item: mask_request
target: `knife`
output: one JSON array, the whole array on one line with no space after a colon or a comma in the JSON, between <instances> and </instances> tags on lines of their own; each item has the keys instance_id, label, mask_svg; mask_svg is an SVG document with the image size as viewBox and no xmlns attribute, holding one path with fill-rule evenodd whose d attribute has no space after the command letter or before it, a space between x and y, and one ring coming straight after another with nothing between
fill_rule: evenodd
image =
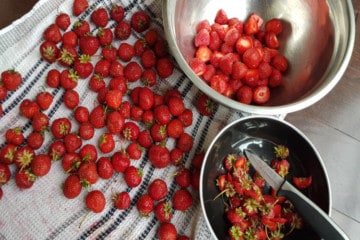
<instances>
[{"instance_id":1,"label":"knife","mask_svg":"<svg viewBox=\"0 0 360 240\"><path fill-rule=\"evenodd\" d=\"M251 164L254 168L266 181L269 185L277 191L278 195L284 196L291 201L294 205L298 212L308 224L310 224L314 231L321 237L326 240L335 239L337 240L344 239L348 240L348 237L343 231L325 212L302 193L295 187L279 175L264 161L260 157L253 153L248 150L245 150L245 155Z\"/></svg>"}]
</instances>

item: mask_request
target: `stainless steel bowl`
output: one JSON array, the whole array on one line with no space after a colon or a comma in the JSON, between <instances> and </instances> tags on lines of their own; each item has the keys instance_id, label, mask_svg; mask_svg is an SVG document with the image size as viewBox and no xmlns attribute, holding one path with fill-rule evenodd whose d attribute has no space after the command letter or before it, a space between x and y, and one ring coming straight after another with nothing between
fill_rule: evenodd
<instances>
[{"instance_id":1,"label":"stainless steel bowl","mask_svg":"<svg viewBox=\"0 0 360 240\"><path fill-rule=\"evenodd\" d=\"M355 25L353 9L351 0L340 1L336 0L294 0L290 1L274 0L244 0L240 1L228 0L163 0L163 18L165 33L172 53L180 67L194 84L202 91L218 102L230 108L250 113L265 114L282 114L301 110L313 104L329 93L341 78L347 67L352 54L355 36ZM284 29L280 37L281 46L280 51L288 58L290 66L285 76L283 85L272 92L270 101L264 106L245 105L221 95L210 87L192 71L188 65L188 60L194 56L195 49L193 43L197 25L201 20L208 19L211 23L219 9L224 9L229 17L237 17L244 20L253 12L258 13L265 21L275 17L282 19L285 23Z\"/></svg>"},{"instance_id":2,"label":"stainless steel bowl","mask_svg":"<svg viewBox=\"0 0 360 240\"><path fill-rule=\"evenodd\" d=\"M229 226L225 219L225 205L221 198L213 199L219 192L216 182L217 177L226 172L223 166L223 160L228 153L242 153L246 148L267 159L273 159L274 155L274 146L281 144L286 145L290 150L290 156L288 160L290 163L290 174L297 176L312 176L313 180L311 185L304 193L321 208L330 215L332 205L330 187L328 176L321 157L313 145L305 135L296 128L283 120L274 117L262 116L250 116L235 121L222 129L211 143L205 155L200 177L200 200L203 213L208 226L213 236L219 239L226 239ZM285 239L320 239L311 229L307 228L300 231L295 231Z\"/></svg>"}]
</instances>

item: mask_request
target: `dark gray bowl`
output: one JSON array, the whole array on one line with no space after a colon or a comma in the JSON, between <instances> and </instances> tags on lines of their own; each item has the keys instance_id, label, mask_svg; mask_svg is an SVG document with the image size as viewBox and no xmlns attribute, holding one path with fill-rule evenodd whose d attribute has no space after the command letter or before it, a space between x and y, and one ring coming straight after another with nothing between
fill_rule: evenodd
<instances>
[{"instance_id":1,"label":"dark gray bowl","mask_svg":"<svg viewBox=\"0 0 360 240\"><path fill-rule=\"evenodd\" d=\"M274 156L274 146L281 144L286 145L290 150L290 156L289 158L291 174L298 176L304 176L311 175L313 179L312 185L304 192L307 196L326 212L330 215L331 209L331 195L328 176L322 160L319 154L313 145L302 132L290 124L280 119L274 117L260 116L249 116L251 117L242 118L230 124L220 131L208 148L201 171L200 182L200 198L202 210L206 221L214 237L221 239L225 239L228 234L228 225L224 212L225 207L221 198L213 200L219 191L215 183L216 179L220 174L225 173L223 166L223 160L228 153L240 153L247 149L251 150L267 159L272 159ZM307 228L300 231L295 231L285 239L320 239L311 229Z\"/></svg>"}]
</instances>

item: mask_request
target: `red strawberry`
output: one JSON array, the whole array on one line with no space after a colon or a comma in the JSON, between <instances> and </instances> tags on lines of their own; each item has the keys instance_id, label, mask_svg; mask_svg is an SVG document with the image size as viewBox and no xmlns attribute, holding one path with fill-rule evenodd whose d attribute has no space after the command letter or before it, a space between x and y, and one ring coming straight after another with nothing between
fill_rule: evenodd
<instances>
[{"instance_id":1,"label":"red strawberry","mask_svg":"<svg viewBox=\"0 0 360 240\"><path fill-rule=\"evenodd\" d=\"M171 114L168 106L166 105L161 105L154 108L154 113L155 121L159 123L160 124L168 124L170 122L171 118Z\"/></svg>"},{"instance_id":2,"label":"red strawberry","mask_svg":"<svg viewBox=\"0 0 360 240\"><path fill-rule=\"evenodd\" d=\"M136 187L140 184L142 180L142 176L143 174L142 170L134 166L130 166L128 167L127 167L124 173L124 177L125 181L129 187Z\"/></svg>"},{"instance_id":3,"label":"red strawberry","mask_svg":"<svg viewBox=\"0 0 360 240\"><path fill-rule=\"evenodd\" d=\"M47 110L50 106L53 101L53 97L50 92L44 91L45 92L41 92L36 95L36 101L37 103L41 109L42 110Z\"/></svg>"},{"instance_id":4,"label":"red strawberry","mask_svg":"<svg viewBox=\"0 0 360 240\"><path fill-rule=\"evenodd\" d=\"M79 155L82 161L87 162L96 162L97 160L98 155L96 147L92 144L86 143L88 144L83 145L79 151Z\"/></svg>"},{"instance_id":5,"label":"red strawberry","mask_svg":"<svg viewBox=\"0 0 360 240\"><path fill-rule=\"evenodd\" d=\"M120 59L121 60L125 62L126 62L130 61L133 57L135 53L133 46L128 43L124 42L120 44L118 50L118 55Z\"/></svg>"},{"instance_id":6,"label":"red strawberry","mask_svg":"<svg viewBox=\"0 0 360 240\"><path fill-rule=\"evenodd\" d=\"M166 129L167 131L168 136L174 138L179 138L184 131L184 128L182 122L178 119L174 118L176 119L172 119L169 124L168 124Z\"/></svg>"},{"instance_id":7,"label":"red strawberry","mask_svg":"<svg viewBox=\"0 0 360 240\"><path fill-rule=\"evenodd\" d=\"M71 153L65 153L64 157L62 158L62 162L61 162L64 172L69 173L76 173L81 163L81 159L78 153L74 152Z\"/></svg>"},{"instance_id":8,"label":"red strawberry","mask_svg":"<svg viewBox=\"0 0 360 240\"><path fill-rule=\"evenodd\" d=\"M157 81L157 77L156 72L155 70L151 68L152 69L145 69L142 74L141 81L145 86L149 86L150 87L155 85Z\"/></svg>"},{"instance_id":9,"label":"red strawberry","mask_svg":"<svg viewBox=\"0 0 360 240\"><path fill-rule=\"evenodd\" d=\"M34 131L27 136L27 140L28 146L35 150L39 149L43 144L44 140L44 137L42 133Z\"/></svg>"},{"instance_id":10,"label":"red strawberry","mask_svg":"<svg viewBox=\"0 0 360 240\"><path fill-rule=\"evenodd\" d=\"M253 92L252 88L246 85L243 85L237 90L236 95L236 100L242 103L246 104L250 104L252 101L253 96Z\"/></svg>"},{"instance_id":11,"label":"red strawberry","mask_svg":"<svg viewBox=\"0 0 360 240\"><path fill-rule=\"evenodd\" d=\"M170 113L174 116L178 116L185 110L185 106L183 101L182 98L176 97L170 97L170 98L167 102L167 104L169 108Z\"/></svg>"},{"instance_id":12,"label":"red strawberry","mask_svg":"<svg viewBox=\"0 0 360 240\"><path fill-rule=\"evenodd\" d=\"M69 119L65 118L58 118L54 120L51 125L51 131L54 137L58 139L63 138L72 131L71 130L72 125Z\"/></svg>"},{"instance_id":13,"label":"red strawberry","mask_svg":"<svg viewBox=\"0 0 360 240\"><path fill-rule=\"evenodd\" d=\"M42 58L46 61L50 63L52 63L58 60L58 58L60 51L58 47L57 47L55 43L48 41L44 41L40 46L40 53Z\"/></svg>"},{"instance_id":14,"label":"red strawberry","mask_svg":"<svg viewBox=\"0 0 360 240\"><path fill-rule=\"evenodd\" d=\"M176 191L173 196L172 199L173 206L175 210L185 211L189 209L192 205L193 203L193 199L191 193L186 189L180 189Z\"/></svg>"},{"instance_id":15,"label":"red strawberry","mask_svg":"<svg viewBox=\"0 0 360 240\"><path fill-rule=\"evenodd\" d=\"M4 100L7 96L8 91L7 89L1 81L0 82L0 101Z\"/></svg>"},{"instance_id":16,"label":"red strawberry","mask_svg":"<svg viewBox=\"0 0 360 240\"><path fill-rule=\"evenodd\" d=\"M113 166L109 157L103 157L105 156L101 157L100 157L98 161L96 162L97 166L97 168L99 176L100 177L103 179L109 179L113 176L114 170Z\"/></svg>"},{"instance_id":17,"label":"red strawberry","mask_svg":"<svg viewBox=\"0 0 360 240\"><path fill-rule=\"evenodd\" d=\"M166 200L161 200L163 201L158 202L156 206L155 207L155 214L158 220L163 223L164 222L170 222L173 216L171 204L170 202Z\"/></svg>"},{"instance_id":18,"label":"red strawberry","mask_svg":"<svg viewBox=\"0 0 360 240\"><path fill-rule=\"evenodd\" d=\"M176 240L177 238L177 232L176 228L172 223L168 222L164 223L162 223L159 228L157 232L157 236L159 240Z\"/></svg>"},{"instance_id":19,"label":"red strawberry","mask_svg":"<svg viewBox=\"0 0 360 240\"><path fill-rule=\"evenodd\" d=\"M98 91L106 86L106 84L102 75L100 74L93 74L90 79L89 82L90 89L95 92L99 92Z\"/></svg>"},{"instance_id":20,"label":"red strawberry","mask_svg":"<svg viewBox=\"0 0 360 240\"><path fill-rule=\"evenodd\" d=\"M9 181L11 177L11 173L8 165L3 163L0 163L0 187L7 183Z\"/></svg>"},{"instance_id":21,"label":"red strawberry","mask_svg":"<svg viewBox=\"0 0 360 240\"><path fill-rule=\"evenodd\" d=\"M39 176L45 176L50 171L51 165L51 158L46 154L37 154L31 163L31 170L34 175Z\"/></svg>"},{"instance_id":22,"label":"red strawberry","mask_svg":"<svg viewBox=\"0 0 360 240\"><path fill-rule=\"evenodd\" d=\"M74 112L74 117L77 122L80 123L88 122L90 113L87 107L83 106L80 106L76 107L76 108Z\"/></svg>"},{"instance_id":23,"label":"red strawberry","mask_svg":"<svg viewBox=\"0 0 360 240\"><path fill-rule=\"evenodd\" d=\"M203 94L201 94L198 99L197 102L197 108L200 114L205 116L209 116L213 114L214 112L214 103L207 95Z\"/></svg>"},{"instance_id":24,"label":"red strawberry","mask_svg":"<svg viewBox=\"0 0 360 240\"><path fill-rule=\"evenodd\" d=\"M167 147L166 146L158 145L152 145L149 150L148 153L149 159L153 166L157 168L163 168L167 167L170 162L170 153Z\"/></svg>"},{"instance_id":25,"label":"red strawberry","mask_svg":"<svg viewBox=\"0 0 360 240\"><path fill-rule=\"evenodd\" d=\"M10 144L14 144L12 145L18 146L24 142L25 138L22 132L22 128L20 127L13 127L15 128L10 128L6 130L5 135L5 140Z\"/></svg>"},{"instance_id":26,"label":"red strawberry","mask_svg":"<svg viewBox=\"0 0 360 240\"><path fill-rule=\"evenodd\" d=\"M160 58L163 57L167 56L169 54L169 50L168 43L166 40L162 39L158 39L155 44L154 47L153 46L156 56Z\"/></svg>"},{"instance_id":27,"label":"red strawberry","mask_svg":"<svg viewBox=\"0 0 360 240\"><path fill-rule=\"evenodd\" d=\"M138 103L141 109L145 110L149 110L153 107L154 103L154 94L152 90L150 88L146 87L142 87L139 92Z\"/></svg>"},{"instance_id":28,"label":"red strawberry","mask_svg":"<svg viewBox=\"0 0 360 240\"><path fill-rule=\"evenodd\" d=\"M139 40L136 40L133 47L134 47L134 52L135 56L141 57L141 56L145 50L146 50L148 46L146 40L142 39L137 39Z\"/></svg>"},{"instance_id":29,"label":"red strawberry","mask_svg":"<svg viewBox=\"0 0 360 240\"><path fill-rule=\"evenodd\" d=\"M176 143L176 147L183 151L184 153L189 152L192 148L193 144L193 140L192 136L185 132L178 137Z\"/></svg>"},{"instance_id":30,"label":"red strawberry","mask_svg":"<svg viewBox=\"0 0 360 240\"><path fill-rule=\"evenodd\" d=\"M43 35L45 40L48 41L55 43L59 43L62 39L62 36L59 28L58 25L54 24L50 24L45 30Z\"/></svg>"},{"instance_id":31,"label":"red strawberry","mask_svg":"<svg viewBox=\"0 0 360 240\"><path fill-rule=\"evenodd\" d=\"M82 20L77 20L79 21L75 22L73 31L75 32L78 37L84 36L90 34L90 23L88 21Z\"/></svg>"},{"instance_id":32,"label":"red strawberry","mask_svg":"<svg viewBox=\"0 0 360 240\"><path fill-rule=\"evenodd\" d=\"M186 168L183 168L177 172L175 176L175 180L177 184L181 187L185 187L186 188L190 186L191 184L191 172L190 170Z\"/></svg>"},{"instance_id":33,"label":"red strawberry","mask_svg":"<svg viewBox=\"0 0 360 240\"><path fill-rule=\"evenodd\" d=\"M142 116L144 112L144 110L139 107L134 105L135 106L131 106L130 113L130 119L134 121L140 122L142 118Z\"/></svg>"},{"instance_id":34,"label":"red strawberry","mask_svg":"<svg viewBox=\"0 0 360 240\"><path fill-rule=\"evenodd\" d=\"M253 94L253 101L258 104L263 104L267 102L269 100L270 96L270 90L268 86L258 86L254 89Z\"/></svg>"},{"instance_id":35,"label":"red strawberry","mask_svg":"<svg viewBox=\"0 0 360 240\"><path fill-rule=\"evenodd\" d=\"M131 25L126 21L123 20L119 22L118 23L115 27L114 32L115 37L119 40L125 40L129 38L131 33Z\"/></svg>"},{"instance_id":36,"label":"red strawberry","mask_svg":"<svg viewBox=\"0 0 360 240\"><path fill-rule=\"evenodd\" d=\"M115 146L115 142L112 134L110 133L104 133L100 136L99 140L98 145L102 153L108 153L114 150Z\"/></svg>"},{"instance_id":37,"label":"red strawberry","mask_svg":"<svg viewBox=\"0 0 360 240\"><path fill-rule=\"evenodd\" d=\"M168 126L156 123L155 123L151 126L150 130L151 136L153 140L153 141L157 142L161 142L165 140L168 137L166 128Z\"/></svg>"},{"instance_id":38,"label":"red strawberry","mask_svg":"<svg viewBox=\"0 0 360 240\"><path fill-rule=\"evenodd\" d=\"M119 5L115 4L112 4L112 6L110 12L110 16L114 21L119 22L123 20L125 13L125 11L123 7Z\"/></svg>"},{"instance_id":39,"label":"red strawberry","mask_svg":"<svg viewBox=\"0 0 360 240\"><path fill-rule=\"evenodd\" d=\"M106 199L103 193L99 190L93 190L87 194L85 199L86 205L87 208L95 213L99 213L102 212L105 207L106 203Z\"/></svg>"},{"instance_id":40,"label":"red strawberry","mask_svg":"<svg viewBox=\"0 0 360 240\"><path fill-rule=\"evenodd\" d=\"M32 119L35 114L40 111L40 107L39 106L36 102L29 99L24 99L20 104L19 110L20 108L20 114L25 117L29 119Z\"/></svg>"},{"instance_id":41,"label":"red strawberry","mask_svg":"<svg viewBox=\"0 0 360 240\"><path fill-rule=\"evenodd\" d=\"M147 129L143 129L145 130L140 131L139 136L137 140L140 146L147 149L148 148L153 144L153 140L151 136L150 131Z\"/></svg>"},{"instance_id":42,"label":"red strawberry","mask_svg":"<svg viewBox=\"0 0 360 240\"><path fill-rule=\"evenodd\" d=\"M107 106L110 108L115 110L119 108L122 102L122 100L123 94L121 90L117 89L112 89L107 92L105 100Z\"/></svg>"},{"instance_id":43,"label":"red strawberry","mask_svg":"<svg viewBox=\"0 0 360 240\"><path fill-rule=\"evenodd\" d=\"M141 158L142 154L142 149L140 145L136 142L132 142L127 146L126 150L128 153L131 159L135 160L139 160Z\"/></svg>"},{"instance_id":44,"label":"red strawberry","mask_svg":"<svg viewBox=\"0 0 360 240\"><path fill-rule=\"evenodd\" d=\"M263 19L261 17L254 13L252 13L245 22L244 25L244 32L248 35L252 35L257 33L261 27L263 23Z\"/></svg>"},{"instance_id":45,"label":"red strawberry","mask_svg":"<svg viewBox=\"0 0 360 240\"><path fill-rule=\"evenodd\" d=\"M48 149L48 154L51 159L51 160L56 161L60 159L65 155L66 151L65 144L64 145L63 141L55 140L50 145Z\"/></svg>"},{"instance_id":46,"label":"red strawberry","mask_svg":"<svg viewBox=\"0 0 360 240\"><path fill-rule=\"evenodd\" d=\"M83 12L89 7L88 1L86 0L74 0L73 5L73 14L76 16L78 16Z\"/></svg>"},{"instance_id":47,"label":"red strawberry","mask_svg":"<svg viewBox=\"0 0 360 240\"><path fill-rule=\"evenodd\" d=\"M83 122L85 123L81 123L79 127L79 136L84 140L89 140L94 136L95 132L95 130L93 126L90 122Z\"/></svg>"},{"instance_id":48,"label":"red strawberry","mask_svg":"<svg viewBox=\"0 0 360 240\"><path fill-rule=\"evenodd\" d=\"M216 14L214 21L219 24L227 24L228 22L228 18L226 12L222 9L220 9Z\"/></svg>"},{"instance_id":49,"label":"red strawberry","mask_svg":"<svg viewBox=\"0 0 360 240\"><path fill-rule=\"evenodd\" d=\"M136 206L141 216L149 216L152 211L153 211L154 207L154 203L151 197L147 194L142 194L144 195L141 195L136 204Z\"/></svg>"},{"instance_id":50,"label":"red strawberry","mask_svg":"<svg viewBox=\"0 0 360 240\"><path fill-rule=\"evenodd\" d=\"M91 57L90 55L82 54L74 62L74 69L78 75L79 77L84 79L88 77L93 71L94 67L92 63L91 62Z\"/></svg>"},{"instance_id":51,"label":"red strawberry","mask_svg":"<svg viewBox=\"0 0 360 240\"><path fill-rule=\"evenodd\" d=\"M22 81L22 77L20 73L13 69L9 69L11 70L6 70L1 73L1 80L3 84L8 91L14 91L18 88Z\"/></svg>"},{"instance_id":52,"label":"red strawberry","mask_svg":"<svg viewBox=\"0 0 360 240\"><path fill-rule=\"evenodd\" d=\"M77 51L74 46L67 45L63 45L60 51L58 59L59 63L64 66L67 67L71 66L74 62L78 55Z\"/></svg>"},{"instance_id":53,"label":"red strawberry","mask_svg":"<svg viewBox=\"0 0 360 240\"><path fill-rule=\"evenodd\" d=\"M122 136L126 139L130 141L134 141L138 138L140 130L138 125L134 122L130 121L126 122L125 123L124 128L122 132Z\"/></svg>"},{"instance_id":54,"label":"red strawberry","mask_svg":"<svg viewBox=\"0 0 360 240\"><path fill-rule=\"evenodd\" d=\"M17 150L17 147L15 145L8 143L7 143L1 148L0 153L0 162L6 164L12 164L14 160L14 155Z\"/></svg>"},{"instance_id":55,"label":"red strawberry","mask_svg":"<svg viewBox=\"0 0 360 240\"><path fill-rule=\"evenodd\" d=\"M184 156L184 152L181 150L175 147L176 148L171 149L170 154L170 160L173 165L178 166L182 165L183 163Z\"/></svg>"},{"instance_id":56,"label":"red strawberry","mask_svg":"<svg viewBox=\"0 0 360 240\"><path fill-rule=\"evenodd\" d=\"M79 149L82 145L82 140L78 134L76 133L70 133L65 136L64 137L64 142L66 150L69 153L74 152Z\"/></svg>"},{"instance_id":57,"label":"red strawberry","mask_svg":"<svg viewBox=\"0 0 360 240\"><path fill-rule=\"evenodd\" d=\"M111 63L109 60L105 59L100 59L100 60L96 62L95 66L94 71L95 74L99 74L103 76L104 77L108 77L110 75L110 71Z\"/></svg>"},{"instance_id":58,"label":"red strawberry","mask_svg":"<svg viewBox=\"0 0 360 240\"><path fill-rule=\"evenodd\" d=\"M97 37L96 36L88 35L84 35L86 36L81 36L79 40L79 48L83 54L89 55L91 56L95 54L98 50L100 46L100 43Z\"/></svg>"},{"instance_id":59,"label":"red strawberry","mask_svg":"<svg viewBox=\"0 0 360 240\"><path fill-rule=\"evenodd\" d=\"M193 119L193 114L191 110L189 109L185 109L178 117L178 118L182 123L184 127L188 127L191 126Z\"/></svg>"},{"instance_id":60,"label":"red strawberry","mask_svg":"<svg viewBox=\"0 0 360 240\"><path fill-rule=\"evenodd\" d=\"M166 197L168 190L167 185L165 181L159 178L155 178L149 185L148 188L148 193L151 198L155 201L158 201Z\"/></svg>"},{"instance_id":61,"label":"red strawberry","mask_svg":"<svg viewBox=\"0 0 360 240\"><path fill-rule=\"evenodd\" d=\"M90 113L90 118L89 122L93 125L94 128L101 128L105 126L106 122L106 111L105 107L101 105L97 105Z\"/></svg>"},{"instance_id":62,"label":"red strawberry","mask_svg":"<svg viewBox=\"0 0 360 240\"><path fill-rule=\"evenodd\" d=\"M163 57L159 59L158 60L156 65L156 69L159 75L159 77L164 78L166 78L173 74L174 68L174 62L168 57Z\"/></svg>"},{"instance_id":63,"label":"red strawberry","mask_svg":"<svg viewBox=\"0 0 360 240\"><path fill-rule=\"evenodd\" d=\"M58 27L64 31L69 27L71 23L70 16L66 13L60 13L60 14L56 16L55 22Z\"/></svg>"},{"instance_id":64,"label":"red strawberry","mask_svg":"<svg viewBox=\"0 0 360 240\"><path fill-rule=\"evenodd\" d=\"M121 133L123 129L125 124L125 120L123 116L118 112L116 111L112 111L114 112L110 112L107 116L106 122L106 126L109 132L113 134L117 134Z\"/></svg>"},{"instance_id":65,"label":"red strawberry","mask_svg":"<svg viewBox=\"0 0 360 240\"><path fill-rule=\"evenodd\" d=\"M73 46L71 47L76 47L78 43L78 35L73 31L68 31L63 34L62 44L64 45Z\"/></svg>"},{"instance_id":66,"label":"red strawberry","mask_svg":"<svg viewBox=\"0 0 360 240\"><path fill-rule=\"evenodd\" d=\"M210 43L210 33L208 29L204 29L204 28L197 32L195 36L194 43L195 47L206 46L208 46Z\"/></svg>"},{"instance_id":67,"label":"red strawberry","mask_svg":"<svg viewBox=\"0 0 360 240\"><path fill-rule=\"evenodd\" d=\"M281 20L277 18L272 18L274 19L271 19L265 23L265 31L268 32L273 32L277 35L281 33L283 29L282 21Z\"/></svg>"},{"instance_id":68,"label":"red strawberry","mask_svg":"<svg viewBox=\"0 0 360 240\"><path fill-rule=\"evenodd\" d=\"M118 172L125 172L125 171L130 165L130 158L128 154L125 150L123 150L115 152L111 158L111 160L114 170Z\"/></svg>"},{"instance_id":69,"label":"red strawberry","mask_svg":"<svg viewBox=\"0 0 360 240\"><path fill-rule=\"evenodd\" d=\"M97 37L99 40L100 45L103 46L111 45L111 44L113 41L113 33L111 29L109 28L99 28L97 33Z\"/></svg>"},{"instance_id":70,"label":"red strawberry","mask_svg":"<svg viewBox=\"0 0 360 240\"><path fill-rule=\"evenodd\" d=\"M125 83L125 84L118 87L119 89L123 90L124 93L126 93L127 89L126 80L124 76L124 66L119 61L115 60L111 62L110 69L110 76L114 77L115 78L121 82Z\"/></svg>"},{"instance_id":71,"label":"red strawberry","mask_svg":"<svg viewBox=\"0 0 360 240\"><path fill-rule=\"evenodd\" d=\"M65 181L64 182L62 187L64 196L69 199L72 199L77 197L80 193L82 189L82 185L81 184L80 179L77 174L71 174L67 176Z\"/></svg>"},{"instance_id":72,"label":"red strawberry","mask_svg":"<svg viewBox=\"0 0 360 240\"><path fill-rule=\"evenodd\" d=\"M78 92L73 89L68 89L65 92L64 96L63 94L63 101L65 106L69 109L75 109L78 105L80 100L80 96L79 96Z\"/></svg>"},{"instance_id":73,"label":"red strawberry","mask_svg":"<svg viewBox=\"0 0 360 240\"><path fill-rule=\"evenodd\" d=\"M49 87L53 88L57 88L60 84L60 71L56 69L51 69L47 74L46 79L46 83Z\"/></svg>"},{"instance_id":74,"label":"red strawberry","mask_svg":"<svg viewBox=\"0 0 360 240\"><path fill-rule=\"evenodd\" d=\"M159 38L157 31L153 29L150 29L150 30L146 32L144 37L147 44L149 46L153 47L158 40Z\"/></svg>"},{"instance_id":75,"label":"red strawberry","mask_svg":"<svg viewBox=\"0 0 360 240\"><path fill-rule=\"evenodd\" d=\"M97 170L97 166L96 166L95 162L82 162L77 171L78 175L83 186L84 186L87 188L91 185L96 183L98 181L99 177Z\"/></svg>"},{"instance_id":76,"label":"red strawberry","mask_svg":"<svg viewBox=\"0 0 360 240\"><path fill-rule=\"evenodd\" d=\"M131 27L137 32L142 32L148 29L150 25L150 18L146 12L144 11L138 11L134 13L131 18Z\"/></svg>"},{"instance_id":77,"label":"red strawberry","mask_svg":"<svg viewBox=\"0 0 360 240\"><path fill-rule=\"evenodd\" d=\"M15 173L15 182L18 188L22 189L26 189L32 187L36 179L36 176L28 170L20 170Z\"/></svg>"},{"instance_id":78,"label":"red strawberry","mask_svg":"<svg viewBox=\"0 0 360 240\"><path fill-rule=\"evenodd\" d=\"M92 12L91 17L91 19L96 26L99 27L105 27L108 23L109 18L107 10L105 8L101 7Z\"/></svg>"},{"instance_id":79,"label":"red strawberry","mask_svg":"<svg viewBox=\"0 0 360 240\"><path fill-rule=\"evenodd\" d=\"M125 66L124 71L124 75L126 79L130 82L134 82L141 78L142 74L142 69L140 65L136 62L135 61L131 61Z\"/></svg>"},{"instance_id":80,"label":"red strawberry","mask_svg":"<svg viewBox=\"0 0 360 240\"><path fill-rule=\"evenodd\" d=\"M114 194L112 198L114 205L117 209L124 210L129 208L131 204L131 201L130 196L128 192L123 191L123 192L118 193Z\"/></svg>"}]
</instances>

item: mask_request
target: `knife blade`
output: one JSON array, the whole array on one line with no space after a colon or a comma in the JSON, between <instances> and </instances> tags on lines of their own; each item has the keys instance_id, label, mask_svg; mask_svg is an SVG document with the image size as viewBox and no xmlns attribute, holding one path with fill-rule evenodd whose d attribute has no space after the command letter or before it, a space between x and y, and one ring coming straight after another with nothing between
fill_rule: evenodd
<instances>
[{"instance_id":1,"label":"knife blade","mask_svg":"<svg viewBox=\"0 0 360 240\"><path fill-rule=\"evenodd\" d=\"M264 178L267 183L277 191L278 195L284 196L291 201L297 210L297 211L319 236L326 240L334 239L335 240L339 240L341 239L348 240L349 238L343 231L323 210L314 203L306 196L295 187L279 175L264 161L257 155L253 153L246 149L244 152L247 158L256 171Z\"/></svg>"}]
</instances>

